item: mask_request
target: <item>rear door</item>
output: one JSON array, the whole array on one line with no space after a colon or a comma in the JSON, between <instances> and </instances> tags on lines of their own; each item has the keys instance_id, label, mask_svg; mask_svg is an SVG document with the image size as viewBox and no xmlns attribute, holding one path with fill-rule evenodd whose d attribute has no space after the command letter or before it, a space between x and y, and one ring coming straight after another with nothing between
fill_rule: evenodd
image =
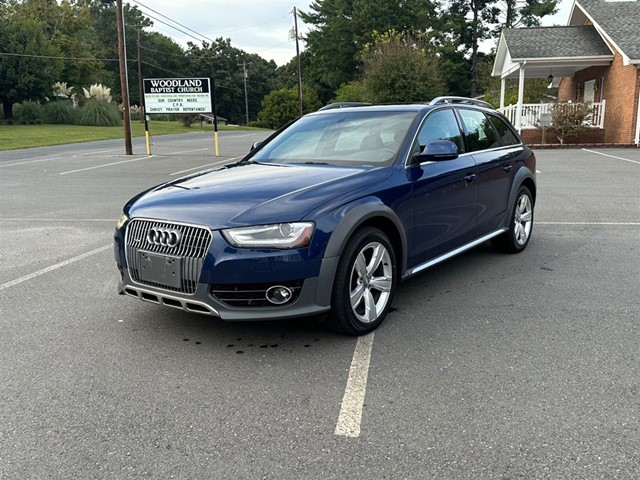
<instances>
[{"instance_id":1,"label":"rear door","mask_svg":"<svg viewBox=\"0 0 640 480\"><path fill-rule=\"evenodd\" d=\"M496 231L507 212L510 191L514 173L514 164L513 145L504 145L502 135L507 135L502 127L508 128L503 123L500 127L501 135L494 123L500 121L498 117L477 110L461 108L457 110L464 126L466 145L472 154L478 169L477 186L478 190L477 237Z\"/></svg>"}]
</instances>

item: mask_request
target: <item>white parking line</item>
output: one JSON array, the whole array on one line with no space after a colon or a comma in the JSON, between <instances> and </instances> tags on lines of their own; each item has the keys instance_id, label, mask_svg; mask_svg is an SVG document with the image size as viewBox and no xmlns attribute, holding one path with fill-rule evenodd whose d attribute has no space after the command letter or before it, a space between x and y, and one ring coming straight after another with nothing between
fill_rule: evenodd
<instances>
[{"instance_id":1,"label":"white parking line","mask_svg":"<svg viewBox=\"0 0 640 480\"><path fill-rule=\"evenodd\" d=\"M541 225L591 225L614 226L640 226L640 222L542 222L538 221L534 224Z\"/></svg>"},{"instance_id":2,"label":"white parking line","mask_svg":"<svg viewBox=\"0 0 640 480\"><path fill-rule=\"evenodd\" d=\"M0 221L11 222L115 222L114 218L108 219L93 219L71 218L9 218L0 218Z\"/></svg>"},{"instance_id":3,"label":"white parking line","mask_svg":"<svg viewBox=\"0 0 640 480\"><path fill-rule=\"evenodd\" d=\"M640 161L637 161L628 159L621 157L611 155L583 148L583 151L607 157L625 161L633 163L640 164Z\"/></svg>"},{"instance_id":4,"label":"white parking line","mask_svg":"<svg viewBox=\"0 0 640 480\"><path fill-rule=\"evenodd\" d=\"M16 166L28 164L37 163L54 160L64 159L71 158L67 156L63 157L55 157L42 159L25 161L14 163L13 163L6 165L0 165L0 168L3 168Z\"/></svg>"},{"instance_id":5,"label":"white parking line","mask_svg":"<svg viewBox=\"0 0 640 480\"><path fill-rule=\"evenodd\" d=\"M335 435L354 438L360 436L360 428L364 401L372 348L374 337L374 332L365 336L359 337L355 348L339 416L335 431Z\"/></svg>"},{"instance_id":6,"label":"white parking line","mask_svg":"<svg viewBox=\"0 0 640 480\"><path fill-rule=\"evenodd\" d=\"M197 152L203 151L207 151L210 149L208 148L203 148L199 149L189 150L186 151L170 152L162 154L156 154L156 155L161 157L166 156L178 155L183 154Z\"/></svg>"},{"instance_id":7,"label":"white parking line","mask_svg":"<svg viewBox=\"0 0 640 480\"><path fill-rule=\"evenodd\" d=\"M138 161L152 158L154 156L144 156L144 157L133 159L116 162L89 167L60 173L59 175L63 175L80 172L90 170L102 168L114 165Z\"/></svg>"},{"instance_id":8,"label":"white parking line","mask_svg":"<svg viewBox=\"0 0 640 480\"><path fill-rule=\"evenodd\" d=\"M112 248L112 244L110 244L96 249L77 256L62 262L53 265L6 283L1 285L0 286L0 291L19 284L49 272L73 263L106 250Z\"/></svg>"},{"instance_id":9,"label":"white parking line","mask_svg":"<svg viewBox=\"0 0 640 480\"><path fill-rule=\"evenodd\" d=\"M191 171L203 169L210 166L213 166L229 162L231 162L238 159L243 158L243 156L239 156L229 159L227 159L212 163L199 166L183 170L169 174L171 175L169 176L173 176L177 175Z\"/></svg>"}]
</instances>

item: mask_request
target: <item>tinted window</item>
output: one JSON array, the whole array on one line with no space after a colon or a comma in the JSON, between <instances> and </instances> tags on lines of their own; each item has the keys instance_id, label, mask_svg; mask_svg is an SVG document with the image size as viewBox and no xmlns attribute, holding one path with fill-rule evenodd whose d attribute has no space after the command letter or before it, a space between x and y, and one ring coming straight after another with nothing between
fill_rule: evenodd
<instances>
[{"instance_id":1,"label":"tinted window","mask_svg":"<svg viewBox=\"0 0 640 480\"><path fill-rule=\"evenodd\" d=\"M485 117L484 113L480 111L461 109L459 111L462 117L465 128L467 143L470 151L475 151L498 147L497 135L489 120Z\"/></svg>"},{"instance_id":2,"label":"tinted window","mask_svg":"<svg viewBox=\"0 0 640 480\"><path fill-rule=\"evenodd\" d=\"M283 131L252 157L253 161L273 163L324 163L338 165L368 165L392 162L399 149L401 140L406 136L410 126L416 116L416 112L373 111L366 109L337 109L303 117Z\"/></svg>"},{"instance_id":3,"label":"tinted window","mask_svg":"<svg viewBox=\"0 0 640 480\"><path fill-rule=\"evenodd\" d=\"M449 140L456 144L459 152L464 152L463 143L459 126L454 113L451 109L445 109L436 111L428 115L428 116L421 128L418 137L421 152L427 143L433 140Z\"/></svg>"},{"instance_id":4,"label":"tinted window","mask_svg":"<svg viewBox=\"0 0 640 480\"><path fill-rule=\"evenodd\" d=\"M491 122L496 129L501 140L503 145L517 145L521 143L520 141L506 123L501 119L493 115L488 115Z\"/></svg>"}]
</instances>

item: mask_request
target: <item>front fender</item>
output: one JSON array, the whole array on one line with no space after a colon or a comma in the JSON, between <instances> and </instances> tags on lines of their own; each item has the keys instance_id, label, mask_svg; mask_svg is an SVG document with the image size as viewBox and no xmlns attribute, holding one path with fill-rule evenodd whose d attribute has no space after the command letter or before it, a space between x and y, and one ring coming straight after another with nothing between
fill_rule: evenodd
<instances>
[{"instance_id":1,"label":"front fender","mask_svg":"<svg viewBox=\"0 0 640 480\"><path fill-rule=\"evenodd\" d=\"M330 305L335 275L340 257L347 243L355 231L363 225L379 226L383 230L388 230L391 226L396 232L386 232L391 239L397 238L400 244L402 254L396 255L399 265L399 276L406 270L406 259L407 243L405 229L400 219L394 211L375 197L367 197L359 200L358 204L349 204L334 212L331 216L333 220L337 221L337 226L333 231L326 247L320 273L320 283L317 296L318 305L326 306Z\"/></svg>"}]
</instances>

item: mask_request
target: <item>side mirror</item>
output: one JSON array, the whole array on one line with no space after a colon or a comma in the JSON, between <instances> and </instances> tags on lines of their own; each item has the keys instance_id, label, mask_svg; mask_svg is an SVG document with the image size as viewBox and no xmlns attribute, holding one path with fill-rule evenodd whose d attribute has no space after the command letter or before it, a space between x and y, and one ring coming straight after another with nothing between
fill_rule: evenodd
<instances>
[{"instance_id":1,"label":"side mirror","mask_svg":"<svg viewBox=\"0 0 640 480\"><path fill-rule=\"evenodd\" d=\"M254 143L253 144L250 149L250 153L251 152L261 146L263 142L262 141L258 141Z\"/></svg>"},{"instance_id":2,"label":"side mirror","mask_svg":"<svg viewBox=\"0 0 640 480\"><path fill-rule=\"evenodd\" d=\"M453 160L459 157L458 145L448 140L431 140L425 147L423 151L413 158L416 159L415 163L419 163L427 161L438 161Z\"/></svg>"}]
</instances>

